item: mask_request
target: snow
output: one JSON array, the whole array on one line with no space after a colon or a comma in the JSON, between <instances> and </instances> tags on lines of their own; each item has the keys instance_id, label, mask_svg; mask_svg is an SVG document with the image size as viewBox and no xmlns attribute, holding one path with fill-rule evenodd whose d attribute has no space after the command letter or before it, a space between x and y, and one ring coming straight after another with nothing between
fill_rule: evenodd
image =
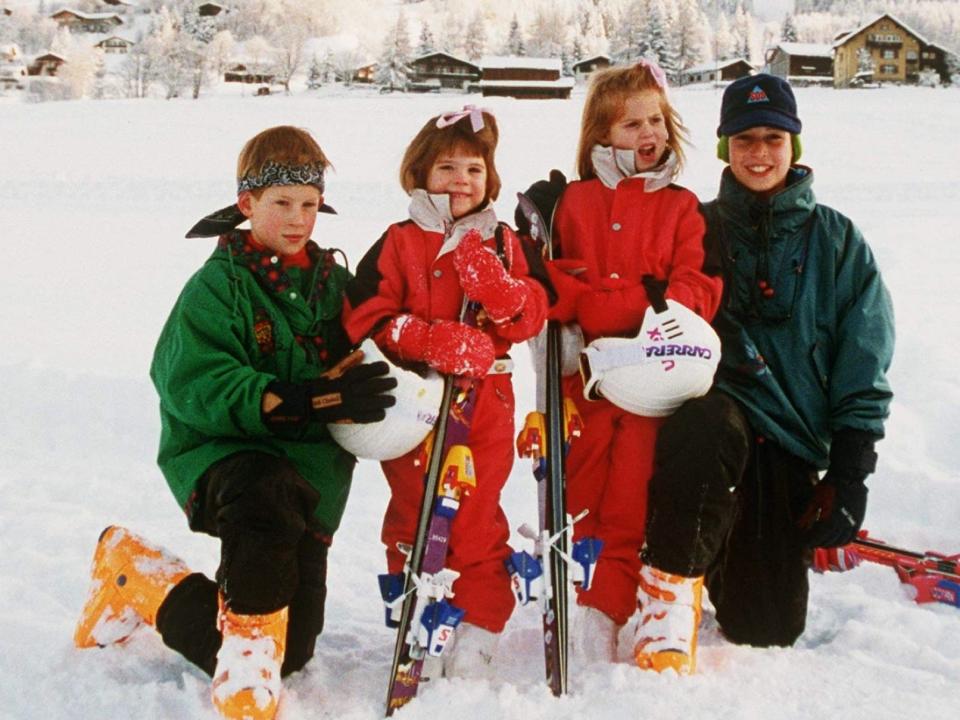
<instances>
[{"instance_id":1,"label":"snow","mask_svg":"<svg viewBox=\"0 0 960 720\"><path fill-rule=\"evenodd\" d=\"M562 71L562 61L558 58L525 57L519 56L483 56L479 62L480 67L484 69L526 69L549 70Z\"/></svg>"},{"instance_id":2,"label":"snow","mask_svg":"<svg viewBox=\"0 0 960 720\"><path fill-rule=\"evenodd\" d=\"M89 564L99 532L111 522L127 525L209 575L217 567L217 541L191 533L154 464L159 416L147 372L154 342L181 286L213 249L212 241L182 239L194 220L231 200L236 155L245 140L268 125L288 123L312 129L337 168L328 179L327 199L341 214L319 218L315 235L322 245L341 246L354 265L389 223L405 216L407 201L395 178L403 150L427 117L481 98L391 95L326 89L318 95L29 104L0 98L0 221L4 259L0 273L0 368L5 400L0 418L0 638L0 716L16 720L111 717L147 719L213 718L209 679L141 628L124 647L78 651L72 644L73 627L87 594ZM897 310L898 349L890 378L897 395L871 490L868 527L885 540L918 550L960 551L960 443L960 385L956 373L960 331L960 186L957 182L959 106L957 90L893 87L872 91L796 90L804 125L805 161L815 168L817 197L853 217L872 244ZM960 675L960 609L913 604L891 569L865 565L848 573L812 577L808 629L791 649L740 648L723 641L707 609L697 675L687 678L640 673L625 660L630 631L623 631L620 664L587 666L574 654L570 697L553 700L542 681L539 618L531 607L518 609L503 636L494 682L434 680L402 714L408 720L457 716L459 720L651 717L888 720L956 715ZM333 718L373 720L381 715L394 636L385 628L375 575L385 567L378 530L388 491L377 464L365 461L358 468L346 515L331 552L326 629L306 670L287 680L279 720ZM502 140L497 164L505 185L497 205L502 218L512 218L515 193L554 168L572 169L583 94L568 101L482 98L499 118ZM720 91L701 85L671 92L695 140L682 181L706 200L716 191L721 164L713 156ZM513 526L535 521L535 487L526 461L518 462L502 499ZM533 405L534 381L525 347L515 351L518 418Z\"/></svg>"}]
</instances>

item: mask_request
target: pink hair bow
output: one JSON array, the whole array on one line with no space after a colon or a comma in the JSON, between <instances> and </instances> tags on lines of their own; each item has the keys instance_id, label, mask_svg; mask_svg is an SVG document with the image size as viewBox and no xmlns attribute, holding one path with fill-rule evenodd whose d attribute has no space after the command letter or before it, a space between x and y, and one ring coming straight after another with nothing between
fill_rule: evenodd
<instances>
[{"instance_id":1,"label":"pink hair bow","mask_svg":"<svg viewBox=\"0 0 960 720\"><path fill-rule=\"evenodd\" d=\"M436 122L436 128L441 129L454 124L465 117L470 118L472 128L475 133L480 131L484 127L483 112L492 113L489 109L479 108L472 104L470 105L465 105L462 110L445 113L440 115Z\"/></svg>"},{"instance_id":2,"label":"pink hair bow","mask_svg":"<svg viewBox=\"0 0 960 720\"><path fill-rule=\"evenodd\" d=\"M668 87L667 77L663 69L658 65L656 61L645 58L641 58L637 64L648 69L651 75L659 87L666 91Z\"/></svg>"}]
</instances>

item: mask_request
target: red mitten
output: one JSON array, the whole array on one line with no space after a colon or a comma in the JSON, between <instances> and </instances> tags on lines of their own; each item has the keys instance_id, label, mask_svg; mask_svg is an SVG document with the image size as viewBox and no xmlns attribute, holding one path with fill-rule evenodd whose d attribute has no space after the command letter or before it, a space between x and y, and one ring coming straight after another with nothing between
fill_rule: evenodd
<instances>
[{"instance_id":1,"label":"red mitten","mask_svg":"<svg viewBox=\"0 0 960 720\"><path fill-rule=\"evenodd\" d=\"M495 323L507 322L518 315L526 302L528 290L522 282L512 277L501 261L491 249L484 246L481 234L475 230L470 230L460 241L454 253L454 264L458 272L461 286L468 298L481 303L490 319Z\"/></svg>"},{"instance_id":2,"label":"red mitten","mask_svg":"<svg viewBox=\"0 0 960 720\"><path fill-rule=\"evenodd\" d=\"M580 294L589 289L589 285L577 278L585 271L582 261L570 259L556 259L545 263L549 278L557 294L557 300L549 311L548 319L566 323L573 322L576 318L576 310Z\"/></svg>"},{"instance_id":3,"label":"red mitten","mask_svg":"<svg viewBox=\"0 0 960 720\"><path fill-rule=\"evenodd\" d=\"M479 378L485 376L495 360L495 351L492 339L480 330L456 321L438 320L431 323L412 315L401 315L394 318L387 326L383 335L388 349L398 355L401 360L424 361L443 374L451 374Z\"/></svg>"},{"instance_id":4,"label":"red mitten","mask_svg":"<svg viewBox=\"0 0 960 720\"><path fill-rule=\"evenodd\" d=\"M582 293L578 300L576 314L578 323L587 335L594 337L615 335L638 330L642 322L645 311L650 304L643 286L629 283L623 279L605 278L600 281L600 289Z\"/></svg>"},{"instance_id":5,"label":"red mitten","mask_svg":"<svg viewBox=\"0 0 960 720\"><path fill-rule=\"evenodd\" d=\"M836 571L840 572L852 569L862 563L862 559L853 546L845 546L826 548L820 547L814 548L813 553L812 567L817 572Z\"/></svg>"}]
</instances>

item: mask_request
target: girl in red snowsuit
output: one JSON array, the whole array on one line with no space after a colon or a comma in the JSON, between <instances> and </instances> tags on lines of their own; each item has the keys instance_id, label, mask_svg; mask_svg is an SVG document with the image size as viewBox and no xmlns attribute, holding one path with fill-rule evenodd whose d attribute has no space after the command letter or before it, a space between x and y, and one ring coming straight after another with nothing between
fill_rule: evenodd
<instances>
[{"instance_id":1,"label":"girl in red snowsuit","mask_svg":"<svg viewBox=\"0 0 960 720\"><path fill-rule=\"evenodd\" d=\"M565 186L552 223L560 258L549 265L550 277L560 296L550 318L579 325L586 343L603 336L635 337L650 304L642 280L645 275L666 283L666 298L677 301L709 320L717 310L722 288L721 278L705 269L707 258L703 242L705 226L694 194L672 183L682 164L682 123L668 101L662 69L645 61L634 66L613 68L595 76L585 103L578 154L579 181ZM590 514L575 525L575 538L593 536L604 542L590 590L579 592L578 603L586 608L580 636L588 658L615 660L617 631L636 611L648 481L651 475L655 441L662 419L633 415L604 400L586 402L580 375L570 375L564 379L564 395L574 399L583 421L582 436L573 440L567 461L568 512L574 515L587 508Z\"/></svg>"},{"instance_id":2,"label":"girl in red snowsuit","mask_svg":"<svg viewBox=\"0 0 960 720\"><path fill-rule=\"evenodd\" d=\"M430 119L407 148L401 167L401 184L411 197L410 219L391 225L358 265L356 279L348 286L345 324L352 341L369 335L390 357L404 364L425 364L445 374L466 375L477 379L477 397L468 442L474 458L477 486L463 502L452 524L447 567L461 573L453 586L456 605L467 611L454 643L443 655L446 675L483 672L489 664L496 638L512 612L514 601L504 560L510 554L508 522L498 502L512 465L514 401L508 352L511 344L537 335L546 320L547 298L541 283L530 276L540 259L526 256L514 232L497 220L490 202L498 196L500 182L493 160L499 131L492 115L469 106L462 111ZM416 449L402 457L381 463L392 492L382 530L390 574L401 572L405 561L397 543L412 543L423 493L424 471L414 463L420 451ZM464 295L481 304L484 320L478 329L458 322Z\"/></svg>"}]
</instances>

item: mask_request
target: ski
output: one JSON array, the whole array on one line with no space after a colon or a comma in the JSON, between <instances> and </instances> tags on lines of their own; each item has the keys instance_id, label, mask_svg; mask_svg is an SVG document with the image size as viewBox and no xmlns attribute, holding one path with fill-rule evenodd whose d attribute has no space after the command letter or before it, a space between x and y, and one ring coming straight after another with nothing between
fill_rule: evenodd
<instances>
[{"instance_id":1,"label":"ski","mask_svg":"<svg viewBox=\"0 0 960 720\"><path fill-rule=\"evenodd\" d=\"M545 402L542 411L530 413L517 442L519 455L534 459L534 475L538 483L539 517L539 533L524 525L519 529L522 535L534 541L535 555L524 552L513 553L507 563L516 596L521 605L537 599L543 616L542 620L546 682L555 696L566 694L568 687L568 584L572 580L588 587L601 543L589 537L572 544L572 526L586 511L571 520L566 510L565 456L572 438L580 434L580 420L573 401L563 399L561 359L561 326L557 321L548 321L546 332L546 362L542 372L545 385ZM518 193L519 206L529 222L531 237L542 249L547 260L553 259L554 251L546 224L535 204L522 193ZM567 571L573 569L572 578Z\"/></svg>"},{"instance_id":2,"label":"ski","mask_svg":"<svg viewBox=\"0 0 960 720\"><path fill-rule=\"evenodd\" d=\"M445 568L451 525L462 499L476 483L472 454L467 443L476 397L475 381L461 376L445 376L442 398L436 424L424 447L421 458L426 466L423 497L414 542L408 553L404 573L379 576L381 593L385 603L387 625L398 629L386 702L387 718L417 695L426 656L439 657L464 613L447 600L453 597L452 586L459 573ZM475 325L477 308L465 300L460 321Z\"/></svg>"}]
</instances>

